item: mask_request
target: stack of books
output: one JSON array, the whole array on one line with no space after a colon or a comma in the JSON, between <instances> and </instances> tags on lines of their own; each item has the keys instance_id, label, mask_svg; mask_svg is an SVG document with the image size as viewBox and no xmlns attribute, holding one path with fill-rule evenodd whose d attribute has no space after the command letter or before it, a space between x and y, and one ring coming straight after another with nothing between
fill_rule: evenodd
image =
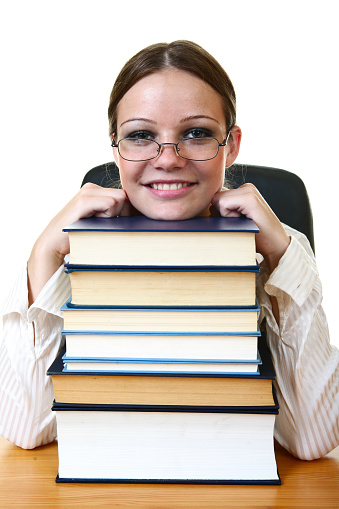
<instances>
[{"instance_id":1,"label":"stack of books","mask_svg":"<svg viewBox=\"0 0 339 509\"><path fill-rule=\"evenodd\" d=\"M82 219L67 228L70 240L70 262L64 268L70 274L72 297L63 307L66 348L59 355L48 371L53 381L58 432L59 470L57 482L243 483L280 484L274 453L273 429L278 407L273 390L274 370L267 346L258 329L258 308L255 298L257 266L255 247L256 225L250 219L201 217L184 221L157 221L141 217L95 218Z\"/></svg>"}]
</instances>

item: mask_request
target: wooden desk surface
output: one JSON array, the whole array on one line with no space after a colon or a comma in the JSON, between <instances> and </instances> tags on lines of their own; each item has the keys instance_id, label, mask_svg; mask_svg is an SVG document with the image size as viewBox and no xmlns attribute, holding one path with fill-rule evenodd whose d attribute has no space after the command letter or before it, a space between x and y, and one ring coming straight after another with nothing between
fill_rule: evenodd
<instances>
[{"instance_id":1,"label":"wooden desk surface","mask_svg":"<svg viewBox=\"0 0 339 509\"><path fill-rule=\"evenodd\" d=\"M182 508L217 508L221 507L234 508L304 508L339 508L339 447L322 459L309 462L297 460L276 444L277 463L282 482L282 486L232 486L184 485L92 484L56 484L55 479L58 469L57 442L32 450L22 450L0 437L0 509L18 507L33 508L98 507L102 508L109 507Z\"/></svg>"}]
</instances>

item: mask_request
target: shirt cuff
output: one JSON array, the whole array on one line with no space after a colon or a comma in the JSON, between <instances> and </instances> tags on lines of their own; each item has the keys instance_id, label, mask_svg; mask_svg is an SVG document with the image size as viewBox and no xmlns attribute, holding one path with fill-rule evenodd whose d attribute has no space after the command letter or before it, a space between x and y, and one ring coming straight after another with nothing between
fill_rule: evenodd
<instances>
[{"instance_id":1,"label":"shirt cuff","mask_svg":"<svg viewBox=\"0 0 339 509\"><path fill-rule=\"evenodd\" d=\"M60 310L61 307L71 295L71 289L69 276L65 272L64 265L61 265L51 278L47 282L35 301L28 310L28 317L29 321L33 321L41 310L43 310L48 313L58 316L62 318L63 314Z\"/></svg>"},{"instance_id":2,"label":"shirt cuff","mask_svg":"<svg viewBox=\"0 0 339 509\"><path fill-rule=\"evenodd\" d=\"M3 303L1 309L1 315L6 315L12 313L18 313L25 319L27 319L28 301L27 269L27 265L22 266L11 288L6 300Z\"/></svg>"},{"instance_id":3,"label":"shirt cuff","mask_svg":"<svg viewBox=\"0 0 339 509\"><path fill-rule=\"evenodd\" d=\"M299 307L303 305L313 289L316 281L319 277L314 256L308 253L302 245L292 235L290 244L285 253L280 260L278 265L268 279L265 285L265 289L268 294L272 296L278 297L281 291L290 296L296 302Z\"/></svg>"},{"instance_id":4,"label":"shirt cuff","mask_svg":"<svg viewBox=\"0 0 339 509\"><path fill-rule=\"evenodd\" d=\"M60 310L61 307L71 295L71 290L69 276L64 271L64 265L61 265L51 278L47 282L30 308L28 306L27 264L20 271L16 280L13 285L9 294L1 309L1 314L6 315L12 313L19 313L25 321L30 322L34 321L41 310L54 315L58 316L62 318L63 314Z\"/></svg>"}]
</instances>

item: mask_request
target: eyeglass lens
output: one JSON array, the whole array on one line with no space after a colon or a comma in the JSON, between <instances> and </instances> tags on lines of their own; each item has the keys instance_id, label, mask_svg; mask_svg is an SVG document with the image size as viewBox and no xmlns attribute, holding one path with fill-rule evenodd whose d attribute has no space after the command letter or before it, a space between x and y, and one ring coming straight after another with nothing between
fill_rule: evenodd
<instances>
[{"instance_id":1,"label":"eyeglass lens","mask_svg":"<svg viewBox=\"0 0 339 509\"><path fill-rule=\"evenodd\" d=\"M213 138L193 138L181 141L177 145L177 151L179 156L186 159L197 160L207 160L216 157L219 150L219 141ZM140 139L126 138L119 141L118 146L121 157L131 161L141 161L148 160L158 157L161 147L162 146L153 140L146 140Z\"/></svg>"}]
</instances>

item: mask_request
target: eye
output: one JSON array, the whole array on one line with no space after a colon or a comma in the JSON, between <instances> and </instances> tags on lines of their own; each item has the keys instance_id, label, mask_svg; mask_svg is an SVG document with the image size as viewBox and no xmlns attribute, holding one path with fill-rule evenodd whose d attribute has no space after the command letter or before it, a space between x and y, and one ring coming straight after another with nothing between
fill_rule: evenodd
<instances>
[{"instance_id":1,"label":"eye","mask_svg":"<svg viewBox=\"0 0 339 509\"><path fill-rule=\"evenodd\" d=\"M191 129L185 133L185 138L199 138L212 137L212 134L210 130L209 129L195 128L193 129Z\"/></svg>"},{"instance_id":2,"label":"eye","mask_svg":"<svg viewBox=\"0 0 339 509\"><path fill-rule=\"evenodd\" d=\"M126 138L130 139L139 140L154 140L154 134L148 131L144 130L138 130L140 131L135 131L129 134Z\"/></svg>"}]
</instances>

